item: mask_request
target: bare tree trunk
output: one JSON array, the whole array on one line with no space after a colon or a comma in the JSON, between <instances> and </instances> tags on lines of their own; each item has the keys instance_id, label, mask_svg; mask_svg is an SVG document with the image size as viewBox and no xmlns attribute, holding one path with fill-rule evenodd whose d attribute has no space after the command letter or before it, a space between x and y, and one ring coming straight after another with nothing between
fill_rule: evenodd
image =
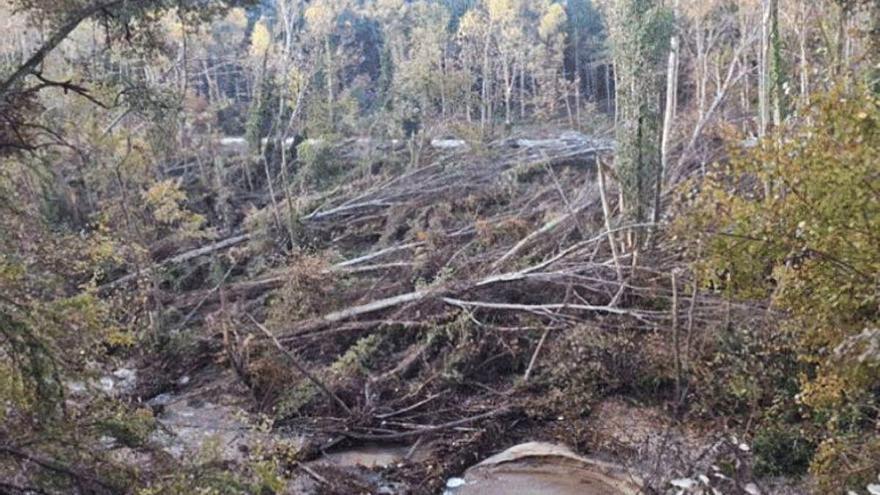
<instances>
[{"instance_id":1,"label":"bare tree trunk","mask_svg":"<svg viewBox=\"0 0 880 495\"><path fill-rule=\"evenodd\" d=\"M624 279L617 246L612 228L611 219L611 210L607 195L605 173L601 159L597 160L598 166L598 177L599 181L600 197L602 205L605 227L608 232L608 240L617 273L618 281L622 284Z\"/></svg>"},{"instance_id":2,"label":"bare tree trunk","mask_svg":"<svg viewBox=\"0 0 880 495\"><path fill-rule=\"evenodd\" d=\"M481 130L485 133L489 118L489 102L490 98L489 91L489 69L490 65L489 58L489 51L490 45L489 36L488 34L484 40L483 52L482 69L481 104Z\"/></svg>"},{"instance_id":3,"label":"bare tree trunk","mask_svg":"<svg viewBox=\"0 0 880 495\"><path fill-rule=\"evenodd\" d=\"M575 29L576 39L574 44L575 48L574 62L575 66L574 80L575 88L575 106L576 128L580 130L581 120L581 85L582 77L581 79L580 52L580 38L579 29Z\"/></svg>"},{"instance_id":4,"label":"bare tree trunk","mask_svg":"<svg viewBox=\"0 0 880 495\"><path fill-rule=\"evenodd\" d=\"M581 80L580 76L576 76L574 84L575 84L575 104L576 126L577 129L580 130L581 122L581 98Z\"/></svg>"},{"instance_id":5,"label":"bare tree trunk","mask_svg":"<svg viewBox=\"0 0 880 495\"><path fill-rule=\"evenodd\" d=\"M126 0L117 0L108 2L100 2L84 8L75 13L53 34L47 39L35 53L22 64L8 77L0 83L0 95L5 95L17 83L36 69L54 49L58 47L78 26L88 19L102 12L107 12L126 3ZM149 4L158 3L154 1L145 3Z\"/></svg>"},{"instance_id":6,"label":"bare tree trunk","mask_svg":"<svg viewBox=\"0 0 880 495\"><path fill-rule=\"evenodd\" d=\"M773 113L773 123L775 128L781 126L786 114L785 103L785 77L782 59L782 43L779 25L779 15L778 0L769 0L770 34L770 77Z\"/></svg>"},{"instance_id":7,"label":"bare tree trunk","mask_svg":"<svg viewBox=\"0 0 880 495\"><path fill-rule=\"evenodd\" d=\"M334 103L335 97L334 93L333 70L334 72L331 50L330 39L328 35L325 41L326 63L326 72L328 99L327 105L328 117L331 129L329 130L335 130L335 120Z\"/></svg>"},{"instance_id":8,"label":"bare tree trunk","mask_svg":"<svg viewBox=\"0 0 880 495\"><path fill-rule=\"evenodd\" d=\"M441 117L445 120L447 113L447 98L446 94L447 90L448 72L448 65L447 61L448 53L448 47L444 44L441 57L440 64L442 76L442 80L440 86L441 112Z\"/></svg>"},{"instance_id":9,"label":"bare tree trunk","mask_svg":"<svg viewBox=\"0 0 880 495\"><path fill-rule=\"evenodd\" d=\"M563 77L564 87L564 92L563 96L564 98L567 115L569 120L569 124L573 127L575 126L575 118L572 107L571 103L570 90L570 85L567 80Z\"/></svg>"},{"instance_id":10,"label":"bare tree trunk","mask_svg":"<svg viewBox=\"0 0 880 495\"><path fill-rule=\"evenodd\" d=\"M809 65L807 49L807 40L808 34L807 19L809 14L807 1L803 0L801 2L799 16L799 26L800 72L800 92L802 104L805 104L809 96L810 90L809 69Z\"/></svg>"},{"instance_id":11,"label":"bare tree trunk","mask_svg":"<svg viewBox=\"0 0 880 495\"><path fill-rule=\"evenodd\" d=\"M847 26L849 16L847 6L839 5L836 39L835 53L836 57L836 75L840 76L844 74L846 70L845 54L846 36L846 24Z\"/></svg>"},{"instance_id":12,"label":"bare tree trunk","mask_svg":"<svg viewBox=\"0 0 880 495\"><path fill-rule=\"evenodd\" d=\"M762 13L761 36L759 63L759 136L762 137L766 136L769 125L770 116L769 87L769 56L770 34L770 0L762 0Z\"/></svg>"},{"instance_id":13,"label":"bare tree trunk","mask_svg":"<svg viewBox=\"0 0 880 495\"><path fill-rule=\"evenodd\" d=\"M669 163L669 149L674 117L676 95L678 86L677 71L679 52L679 38L676 24L670 40L670 51L668 60L667 71L666 98L663 125L661 139L661 158L660 169L656 178L652 222L657 224L660 218L662 190ZM673 6L673 16L677 16L678 1L676 0Z\"/></svg>"},{"instance_id":14,"label":"bare tree trunk","mask_svg":"<svg viewBox=\"0 0 880 495\"><path fill-rule=\"evenodd\" d=\"M615 102L612 97L612 84L611 69L611 65L606 63L604 67L605 88L606 108L606 112L612 112L612 105L615 105ZM616 116L616 108L615 111L615 122L617 121Z\"/></svg>"},{"instance_id":15,"label":"bare tree trunk","mask_svg":"<svg viewBox=\"0 0 880 495\"><path fill-rule=\"evenodd\" d=\"M505 88L504 86L505 109L505 123L509 126L511 123L511 104L514 81L514 75L512 72L511 62L505 54L502 58L502 68L504 75L504 80Z\"/></svg>"},{"instance_id":16,"label":"bare tree trunk","mask_svg":"<svg viewBox=\"0 0 880 495\"><path fill-rule=\"evenodd\" d=\"M524 120L526 115L525 108L525 92L526 74L525 65L524 54L521 54L520 59L520 82L519 80L520 88L520 100L519 104L520 108L520 119Z\"/></svg>"},{"instance_id":17,"label":"bare tree trunk","mask_svg":"<svg viewBox=\"0 0 880 495\"><path fill-rule=\"evenodd\" d=\"M707 57L706 36L701 24L703 20L700 17L697 21L696 32L696 41L697 59L696 63L698 76L697 87L698 113L698 120L702 118L705 113L706 102L707 98L707 81L708 77L707 70Z\"/></svg>"}]
</instances>

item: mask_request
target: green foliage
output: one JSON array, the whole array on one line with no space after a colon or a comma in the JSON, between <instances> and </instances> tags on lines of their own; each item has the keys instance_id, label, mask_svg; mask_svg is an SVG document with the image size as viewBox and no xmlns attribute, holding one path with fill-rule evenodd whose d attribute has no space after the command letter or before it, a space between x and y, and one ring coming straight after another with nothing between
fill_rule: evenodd
<instances>
[{"instance_id":1,"label":"green foliage","mask_svg":"<svg viewBox=\"0 0 880 495\"><path fill-rule=\"evenodd\" d=\"M670 12L655 0L616 0L609 20L617 81L617 104L619 120L617 131L618 146L615 161L620 182L626 211L631 220L639 222L647 220L661 166L660 150L662 126L662 114L660 105L662 62L667 52L672 25Z\"/></svg>"},{"instance_id":2,"label":"green foliage","mask_svg":"<svg viewBox=\"0 0 880 495\"><path fill-rule=\"evenodd\" d=\"M315 373L321 381L332 385L369 375L369 370L381 355L381 351L387 340L383 334L373 334L359 339L329 366ZM289 377L284 383L275 404L275 413L280 417L285 418L298 415L318 398L323 397L322 392L315 383L300 376L295 378ZM299 380L294 387L289 386L291 378ZM262 362L259 371L265 370L268 363Z\"/></svg>"},{"instance_id":3,"label":"green foliage","mask_svg":"<svg viewBox=\"0 0 880 495\"><path fill-rule=\"evenodd\" d=\"M101 420L97 424L98 431L113 438L122 445L132 448L143 447L147 442L151 433L156 429L157 423L151 412L146 409L139 409L133 412L121 408L106 418Z\"/></svg>"},{"instance_id":4,"label":"green foliage","mask_svg":"<svg viewBox=\"0 0 880 495\"><path fill-rule=\"evenodd\" d=\"M799 361L794 349L795 339L789 332L780 332L775 328L769 328L737 322L732 328L719 329L713 336L709 352L694 363L692 391L696 398L692 407L695 412L710 417L720 414L738 417L759 414L764 418L774 418L778 415L793 415L792 420L799 419L794 399L799 389L798 375L806 369Z\"/></svg>"},{"instance_id":5,"label":"green foliage","mask_svg":"<svg viewBox=\"0 0 880 495\"><path fill-rule=\"evenodd\" d=\"M827 453L826 443L847 444L846 437L877 420L877 410L864 405L876 402L880 356L875 351L874 331L880 324L876 273L880 273L880 173L876 154L880 146L880 99L863 89L849 95L838 89L817 99L803 117L803 123L795 129L779 131L752 150L736 151L732 161L710 177L701 193L696 215L688 218L692 230L710 232L703 264L704 275L733 297L765 298L788 315L781 332L790 332L797 340L792 346L806 369L800 375L799 403L806 407L821 429L814 440L821 443L819 452ZM845 485L857 485L843 471L827 471L828 466L817 459L812 471L821 479L833 479ZM869 416L854 422L846 411L861 411ZM867 472L880 472L880 460L864 467Z\"/></svg>"},{"instance_id":6,"label":"green foliage","mask_svg":"<svg viewBox=\"0 0 880 495\"><path fill-rule=\"evenodd\" d=\"M204 237L207 233L203 231L206 221L205 217L189 210L186 206L187 194L182 189L180 183L174 180L165 180L156 183L143 193L143 200L147 209L151 214L154 225L159 235L170 236L180 240L196 239Z\"/></svg>"},{"instance_id":7,"label":"green foliage","mask_svg":"<svg viewBox=\"0 0 880 495\"><path fill-rule=\"evenodd\" d=\"M875 484L878 479L878 464L880 457L880 436L860 434L856 435L850 435L829 438L820 444L812 460L810 467L810 472L815 478L817 486L817 493L845 493L851 490L862 490L870 484Z\"/></svg>"},{"instance_id":8,"label":"green foliage","mask_svg":"<svg viewBox=\"0 0 880 495\"><path fill-rule=\"evenodd\" d=\"M4 352L9 354L13 360L10 364L4 363L2 379L4 383L3 391L11 395L2 397L26 410L31 409L43 415L53 416L63 396L55 361L52 352L33 330L23 322L14 320L10 315L0 313L0 325L4 339Z\"/></svg>"},{"instance_id":9,"label":"green foliage","mask_svg":"<svg viewBox=\"0 0 880 495\"><path fill-rule=\"evenodd\" d=\"M337 376L342 377L355 373L362 374L369 369L372 363L375 358L375 354L382 342L382 337L378 334L372 334L359 340L352 346L338 359L331 365L330 372Z\"/></svg>"},{"instance_id":10,"label":"green foliage","mask_svg":"<svg viewBox=\"0 0 880 495\"><path fill-rule=\"evenodd\" d=\"M805 438L794 426L770 426L757 432L752 443L755 460L754 469L756 474L760 476L796 476L806 474L815 451L815 445Z\"/></svg>"},{"instance_id":11,"label":"green foliage","mask_svg":"<svg viewBox=\"0 0 880 495\"><path fill-rule=\"evenodd\" d=\"M346 171L345 162L334 155L334 149L329 139L308 140L300 144L297 148L298 159L301 164L298 173L298 177L304 184L319 188L328 186Z\"/></svg>"},{"instance_id":12,"label":"green foliage","mask_svg":"<svg viewBox=\"0 0 880 495\"><path fill-rule=\"evenodd\" d=\"M246 139L252 152L258 152L262 150L262 142L271 132L276 111L278 106L279 96L279 90L272 73L263 73L259 88L249 108L246 124Z\"/></svg>"},{"instance_id":13,"label":"green foliage","mask_svg":"<svg viewBox=\"0 0 880 495\"><path fill-rule=\"evenodd\" d=\"M339 295L340 281L330 271L330 264L327 259L315 256L303 255L292 261L289 280L285 285L275 293L269 312L269 318L270 326L284 328L292 322L319 316L335 309Z\"/></svg>"},{"instance_id":14,"label":"green foliage","mask_svg":"<svg viewBox=\"0 0 880 495\"><path fill-rule=\"evenodd\" d=\"M0 399L16 405L18 414L42 416L45 421L57 417L63 396L61 379L74 377L80 366L71 356L71 352L81 352L83 357L96 355L95 349L119 330L112 320L109 306L90 291L71 287L71 280L87 283L106 253L100 246L100 239L93 243L91 238L51 238L38 223L28 224L14 215L0 216L0 224L8 228L0 237L0 313ZM42 247L26 253L29 242L42 243Z\"/></svg>"}]
</instances>

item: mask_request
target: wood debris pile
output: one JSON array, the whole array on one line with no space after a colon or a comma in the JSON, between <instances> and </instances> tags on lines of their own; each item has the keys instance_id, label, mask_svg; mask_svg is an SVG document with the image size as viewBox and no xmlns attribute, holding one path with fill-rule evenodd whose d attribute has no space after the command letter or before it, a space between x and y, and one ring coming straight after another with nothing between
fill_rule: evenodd
<instances>
[{"instance_id":1,"label":"wood debris pile","mask_svg":"<svg viewBox=\"0 0 880 495\"><path fill-rule=\"evenodd\" d=\"M588 327L607 332L627 331L666 335L690 346L691 334L730 308L708 297L699 297L692 283L670 276L678 263L674 252L664 247L664 231L657 225L628 223L618 215L618 194L608 162L615 146L612 140L567 133L543 139L505 139L476 149L469 147L434 147L421 157L424 166L385 167L370 163L353 171L320 193L301 197L296 214L298 236L286 261L256 274L237 269L218 285L165 297L165 304L176 308L190 323L194 314L223 313L223 318L207 318L212 335L222 335L226 359L252 391L260 409L274 412L278 423L322 433L327 440L365 442L414 440L441 434L474 435L479 425L518 414L530 394L555 385L543 375L559 363L547 362L548 349L572 329ZM639 252L625 248L627 233L634 230L653 233L653 247ZM239 233L198 254L254 242L259 232ZM192 260L185 252L175 259Z\"/></svg>"}]
</instances>

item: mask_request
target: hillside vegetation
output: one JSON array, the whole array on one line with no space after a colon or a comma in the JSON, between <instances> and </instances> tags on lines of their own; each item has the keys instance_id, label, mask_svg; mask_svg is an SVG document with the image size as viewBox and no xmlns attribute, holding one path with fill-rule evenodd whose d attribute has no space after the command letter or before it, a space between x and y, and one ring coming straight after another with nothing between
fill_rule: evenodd
<instances>
[{"instance_id":1,"label":"hillside vegetation","mask_svg":"<svg viewBox=\"0 0 880 495\"><path fill-rule=\"evenodd\" d=\"M463 493L476 476L488 483L499 464L554 458L557 479L589 466L625 493L726 494L877 494L880 490L880 8L876 0L175 0L0 0L4 35L0 58L0 494L138 494Z\"/></svg>"}]
</instances>

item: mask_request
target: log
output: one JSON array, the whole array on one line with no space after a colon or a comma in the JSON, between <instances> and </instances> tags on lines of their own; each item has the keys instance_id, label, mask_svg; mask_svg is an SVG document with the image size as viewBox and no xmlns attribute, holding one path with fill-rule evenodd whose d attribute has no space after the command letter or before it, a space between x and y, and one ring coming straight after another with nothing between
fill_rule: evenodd
<instances>
[{"instance_id":1,"label":"log","mask_svg":"<svg viewBox=\"0 0 880 495\"><path fill-rule=\"evenodd\" d=\"M104 294L116 288L126 284L134 280L143 275L167 266L184 263L193 259L227 249L243 243L251 239L250 234L242 234L219 241L207 246L200 247L174 256L165 260L161 261L146 269L135 272L121 277L111 282L106 283L98 287L99 294Z\"/></svg>"}]
</instances>

